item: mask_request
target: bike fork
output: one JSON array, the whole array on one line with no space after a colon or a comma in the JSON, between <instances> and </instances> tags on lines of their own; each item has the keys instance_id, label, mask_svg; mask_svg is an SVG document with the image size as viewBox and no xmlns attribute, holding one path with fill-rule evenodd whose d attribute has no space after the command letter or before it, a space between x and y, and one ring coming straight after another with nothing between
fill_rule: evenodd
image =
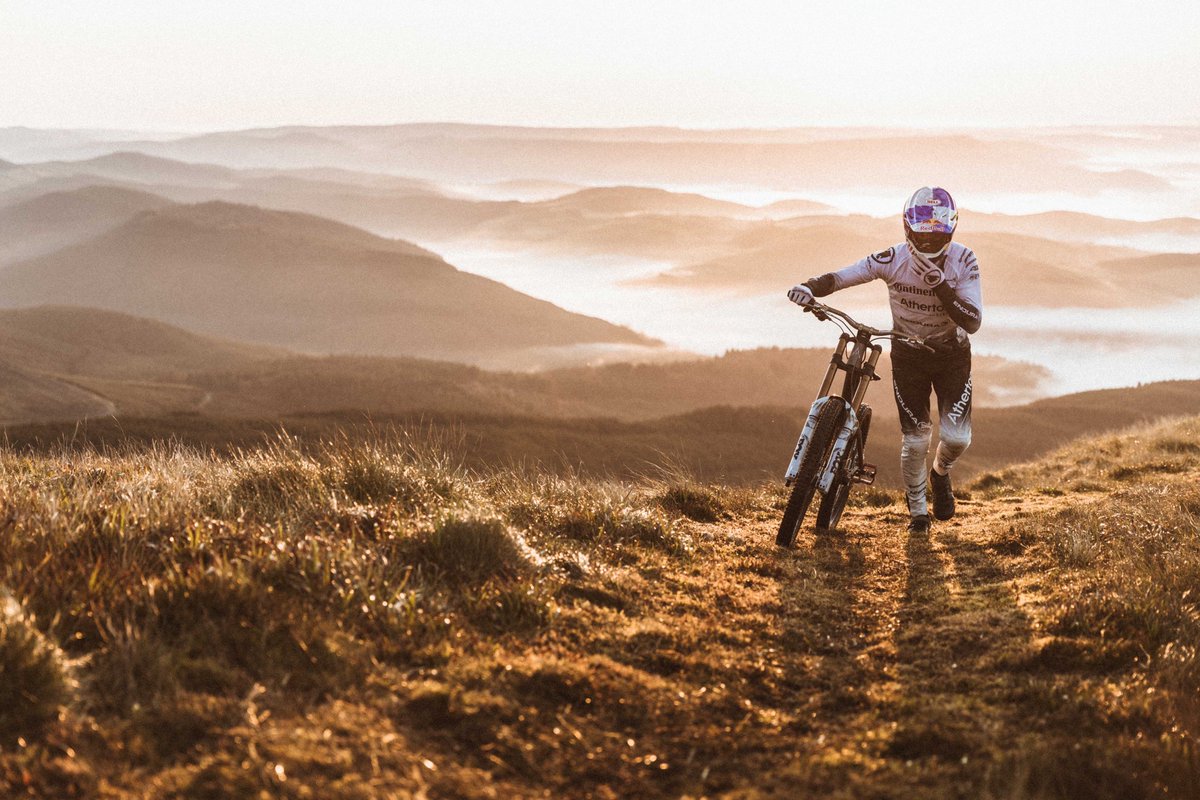
<instances>
[{"instance_id":1,"label":"bike fork","mask_svg":"<svg viewBox=\"0 0 1200 800\"><path fill-rule=\"evenodd\" d=\"M785 474L784 481L786 486L791 486L794 482L805 453L810 442L819 412L828 403L841 403L845 408L847 422L843 426L844 433L846 424L856 425L855 415L852 408L843 398L836 396L826 396L820 398L813 403ZM835 459L831 459L831 463L836 463ZM839 435L839 442L843 439Z\"/></svg>"}]
</instances>

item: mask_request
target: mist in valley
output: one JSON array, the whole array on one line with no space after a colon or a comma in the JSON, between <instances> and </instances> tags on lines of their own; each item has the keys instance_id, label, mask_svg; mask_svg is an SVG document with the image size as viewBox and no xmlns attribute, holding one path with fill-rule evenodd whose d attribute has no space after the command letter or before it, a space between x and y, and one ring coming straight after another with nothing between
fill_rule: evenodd
<instances>
[{"instance_id":1,"label":"mist in valley","mask_svg":"<svg viewBox=\"0 0 1200 800\"><path fill-rule=\"evenodd\" d=\"M381 416L407 427L426 414L449 421L474 412L489 418L460 423L466 431L524 430L501 447L473 445L477 458L522 458L626 474L654 461L674 460L707 477L740 481L771 478L779 468L772 440L787 441L817 387L838 331L804 314L783 296L789 286L889 247L902 239L897 209L914 184L935 180L949 185L964 210L956 239L977 251L983 270L984 326L974 338L977 404L1008 415L984 431L961 467L966 476L1024 457L1117 418L1063 414L1060 430L1021 429L1032 401L1103 389L1115 414L1129 412L1128 386L1200 379L1200 352L1189 345L1200 329L1200 209L1194 128L977 130L949 133L872 129L564 129L432 124L397 126L265 129L192 135L0 129L0 306L25 315L2 321L24 346L9 350L17 387L3 419L17 439L47 439L72 421L193 414L215 428L203 441L242 441L238 420L298 420L297 414ZM257 348L258 356L188 368L191 350L122 368L148 342L141 319L199 339L216 352L233 344ZM605 451L600 434L569 444L554 419L590 415L651 426L604 434L628 443ZM889 326L885 287L872 284L839 293L832 302L868 324ZM882 427L872 447L884 482L896 480L890 456L896 416L888 391L871 393ZM715 448L678 415L708 413L730 438ZM31 338L31 325L54 326L67 305L80 309L54 337ZM1171 391L1164 406L1139 408L1131 419L1191 409ZM615 385L601 403L578 400L603 381ZM725 409L755 409L764 424L748 433L747 419ZM520 383L520 374L543 376L538 390ZM65 363L53 355L65 346L79 355Z\"/></svg>"}]
</instances>

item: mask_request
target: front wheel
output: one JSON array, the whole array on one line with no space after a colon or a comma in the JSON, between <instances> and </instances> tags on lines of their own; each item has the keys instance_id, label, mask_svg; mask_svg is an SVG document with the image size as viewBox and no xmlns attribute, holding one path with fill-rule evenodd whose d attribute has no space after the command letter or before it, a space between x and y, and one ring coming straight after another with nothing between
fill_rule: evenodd
<instances>
[{"instance_id":1,"label":"front wheel","mask_svg":"<svg viewBox=\"0 0 1200 800\"><path fill-rule=\"evenodd\" d=\"M843 460L837 471L837 476L829 490L823 497L818 509L816 527L820 530L831 530L836 528L847 503L850 491L853 485L853 477L861 467L864 460L865 446L871 420L871 408L863 405L859 410L859 429L847 448Z\"/></svg>"},{"instance_id":2,"label":"front wheel","mask_svg":"<svg viewBox=\"0 0 1200 800\"><path fill-rule=\"evenodd\" d=\"M777 535L776 544L782 547L791 547L794 541L813 498L821 473L835 442L842 423L843 407L840 402L826 402L819 411L811 439L799 466Z\"/></svg>"}]
</instances>

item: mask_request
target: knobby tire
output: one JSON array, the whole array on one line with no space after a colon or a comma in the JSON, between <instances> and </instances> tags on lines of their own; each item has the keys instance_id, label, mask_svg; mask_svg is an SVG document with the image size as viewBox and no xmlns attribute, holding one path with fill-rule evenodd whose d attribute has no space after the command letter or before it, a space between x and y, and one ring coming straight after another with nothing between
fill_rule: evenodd
<instances>
[{"instance_id":1,"label":"knobby tire","mask_svg":"<svg viewBox=\"0 0 1200 800\"><path fill-rule=\"evenodd\" d=\"M843 457L844 463L839 466L839 473L828 493L824 495L818 509L816 524L818 530L834 530L839 523L853 485L852 476L865 459L865 448L871 420L871 409L865 405L859 408L859 429L849 444Z\"/></svg>"},{"instance_id":2,"label":"knobby tire","mask_svg":"<svg viewBox=\"0 0 1200 800\"><path fill-rule=\"evenodd\" d=\"M811 440L802 459L785 509L775 543L782 547L791 547L811 503L821 471L829 456L842 423L843 407L837 401L826 403L818 413Z\"/></svg>"}]
</instances>

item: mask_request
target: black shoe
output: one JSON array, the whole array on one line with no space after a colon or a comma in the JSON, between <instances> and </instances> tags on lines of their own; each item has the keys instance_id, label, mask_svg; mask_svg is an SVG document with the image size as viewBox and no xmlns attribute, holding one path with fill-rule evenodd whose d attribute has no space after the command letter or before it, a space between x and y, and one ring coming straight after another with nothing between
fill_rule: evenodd
<instances>
[{"instance_id":1,"label":"black shoe","mask_svg":"<svg viewBox=\"0 0 1200 800\"><path fill-rule=\"evenodd\" d=\"M918 515L911 518L908 527L908 532L916 534L928 534L930 529L930 519L928 515Z\"/></svg>"},{"instance_id":2,"label":"black shoe","mask_svg":"<svg viewBox=\"0 0 1200 800\"><path fill-rule=\"evenodd\" d=\"M938 520L944 521L952 518L955 514L956 506L950 474L940 475L935 471L930 470L930 483L932 488L934 517Z\"/></svg>"}]
</instances>

